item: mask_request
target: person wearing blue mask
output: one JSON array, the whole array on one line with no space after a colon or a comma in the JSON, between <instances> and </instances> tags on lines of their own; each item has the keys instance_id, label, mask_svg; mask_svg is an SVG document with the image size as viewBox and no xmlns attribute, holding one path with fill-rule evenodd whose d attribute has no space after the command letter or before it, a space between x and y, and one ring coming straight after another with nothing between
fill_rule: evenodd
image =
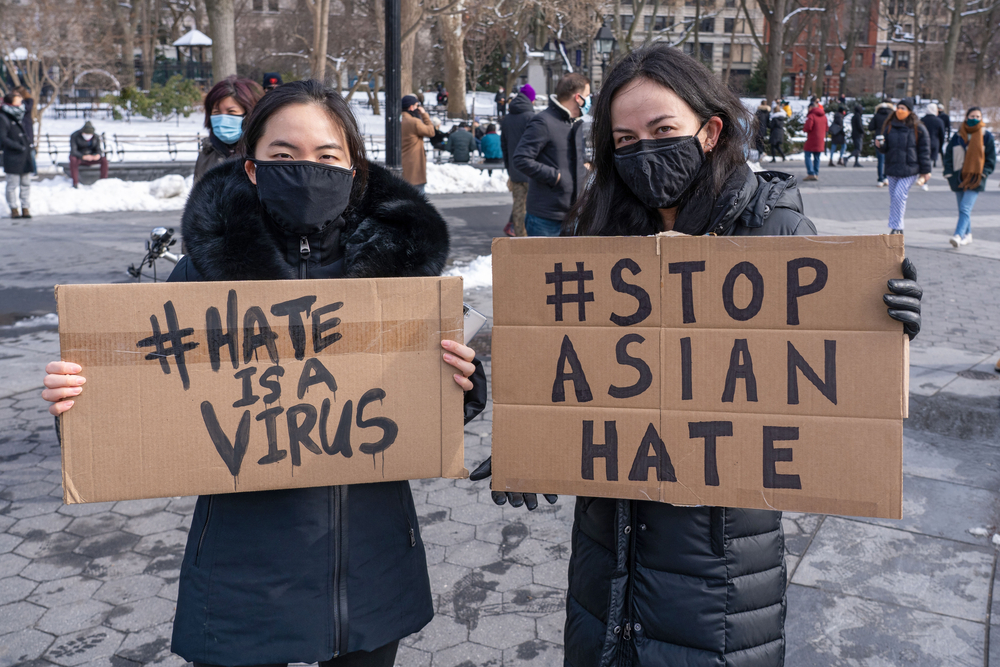
<instances>
[{"instance_id":1,"label":"person wearing blue mask","mask_svg":"<svg viewBox=\"0 0 1000 667\"><path fill-rule=\"evenodd\" d=\"M260 85L250 79L240 78L234 75L219 82L206 95L204 105L206 112L205 125L210 135L204 140L195 166L194 177L195 182L199 181L208 170L223 162L237 157L236 146L242 135L242 125L245 118L265 93Z\"/></svg>"}]
</instances>

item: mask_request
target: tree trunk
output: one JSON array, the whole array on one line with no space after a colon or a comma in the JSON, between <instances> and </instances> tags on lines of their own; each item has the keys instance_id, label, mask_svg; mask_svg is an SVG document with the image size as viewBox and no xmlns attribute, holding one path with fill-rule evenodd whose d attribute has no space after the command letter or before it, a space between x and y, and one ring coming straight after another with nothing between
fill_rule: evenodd
<instances>
[{"instance_id":1,"label":"tree trunk","mask_svg":"<svg viewBox=\"0 0 1000 667\"><path fill-rule=\"evenodd\" d=\"M736 25L735 19L730 39L730 45L729 56L726 60L722 80L723 85L728 87L733 59L733 50L735 45Z\"/></svg>"},{"instance_id":2,"label":"tree trunk","mask_svg":"<svg viewBox=\"0 0 1000 667\"><path fill-rule=\"evenodd\" d=\"M818 91L813 93L819 96L824 94L829 95L830 86L825 73L826 66L829 60L828 57L827 45L829 40L829 28L830 24L829 17L829 3L825 3L827 7L827 11L821 13L820 20L819 44L817 66L817 85Z\"/></svg>"},{"instance_id":3,"label":"tree trunk","mask_svg":"<svg viewBox=\"0 0 1000 667\"><path fill-rule=\"evenodd\" d=\"M413 69L415 45L418 29L415 24L423 22L419 0L401 0L400 17L401 32L402 38L400 52L401 60L400 75L402 96L416 92L413 83Z\"/></svg>"},{"instance_id":4,"label":"tree trunk","mask_svg":"<svg viewBox=\"0 0 1000 667\"><path fill-rule=\"evenodd\" d=\"M987 76L990 70L990 64L986 56L991 42L996 32L990 29L984 29L982 35L979 61L976 63L974 83L974 99L978 100L984 97L986 92ZM988 26L996 26L1000 18L1000 0L996 0L984 25ZM951 71L945 70L952 76L948 78L948 96L944 102L946 107L950 105L952 89L954 61L953 56L951 66ZM949 32L949 42L951 39L951 32Z\"/></svg>"},{"instance_id":5,"label":"tree trunk","mask_svg":"<svg viewBox=\"0 0 1000 667\"><path fill-rule=\"evenodd\" d=\"M693 57L702 63L702 59L700 47L700 21L701 0L695 0L695 6L693 44Z\"/></svg>"},{"instance_id":6,"label":"tree trunk","mask_svg":"<svg viewBox=\"0 0 1000 667\"><path fill-rule=\"evenodd\" d=\"M123 87L136 87L136 79L134 61L135 39L135 32L130 8L124 7L115 0L110 0L113 13L117 24L122 33L121 48L121 83Z\"/></svg>"},{"instance_id":7,"label":"tree trunk","mask_svg":"<svg viewBox=\"0 0 1000 667\"><path fill-rule=\"evenodd\" d=\"M768 24L769 30L766 95L768 100L780 99L781 93L782 77L784 66L784 54L782 40L784 29L783 21L786 7L786 0L774 0L773 10L769 16L765 10L765 16Z\"/></svg>"},{"instance_id":8,"label":"tree trunk","mask_svg":"<svg viewBox=\"0 0 1000 667\"><path fill-rule=\"evenodd\" d=\"M312 48L310 60L310 76L319 81L325 83L329 29L330 0L311 0L314 13L314 19L313 23L314 31Z\"/></svg>"},{"instance_id":9,"label":"tree trunk","mask_svg":"<svg viewBox=\"0 0 1000 667\"><path fill-rule=\"evenodd\" d=\"M944 49L941 90L939 100L950 113L950 101L953 93L954 71L958 44L961 32L962 11L967 3L963 0L953 0L955 4L950 14L950 23ZM977 67L977 90L978 88L978 69L981 67Z\"/></svg>"},{"instance_id":10,"label":"tree trunk","mask_svg":"<svg viewBox=\"0 0 1000 667\"><path fill-rule=\"evenodd\" d=\"M444 44L445 87L449 95L447 110L448 115L453 118L466 118L465 100L466 86L466 66L463 47L463 36L462 13L464 9L464 2L460 1L451 12L445 13L440 16L441 38Z\"/></svg>"},{"instance_id":11,"label":"tree trunk","mask_svg":"<svg viewBox=\"0 0 1000 667\"><path fill-rule=\"evenodd\" d=\"M237 74L235 47L235 19L234 0L205 0L205 6L207 11L210 33L213 42L212 47L212 75L215 82L220 81L229 76Z\"/></svg>"}]
</instances>

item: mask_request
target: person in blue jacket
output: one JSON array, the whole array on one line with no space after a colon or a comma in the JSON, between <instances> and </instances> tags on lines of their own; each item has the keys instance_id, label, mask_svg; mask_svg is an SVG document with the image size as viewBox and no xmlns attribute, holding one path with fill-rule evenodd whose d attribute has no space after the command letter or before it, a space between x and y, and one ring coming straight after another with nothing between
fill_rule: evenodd
<instances>
[{"instance_id":1,"label":"person in blue jacket","mask_svg":"<svg viewBox=\"0 0 1000 667\"><path fill-rule=\"evenodd\" d=\"M427 625L434 613L424 551L409 485L406 481L201 496L196 505L181 570L171 650L197 666L276 665L300 661L334 667L392 667L399 640ZM239 149L245 159L225 162L209 172L194 186L181 221L188 252L171 273L170 281L273 280L433 276L441 272L448 252L448 230L442 217L413 187L366 159L363 139L348 105L339 93L314 80L287 83L264 96L246 120ZM469 347L446 340L443 361L454 367L455 382L465 390L467 421L485 407L486 377ZM49 363L43 394L53 414L65 413L81 390L83 368L66 362Z\"/></svg>"},{"instance_id":2,"label":"person in blue jacket","mask_svg":"<svg viewBox=\"0 0 1000 667\"><path fill-rule=\"evenodd\" d=\"M496 131L496 125L492 123L487 126L486 131L481 140L481 151L486 161L500 161L504 159L500 137Z\"/></svg>"}]
</instances>

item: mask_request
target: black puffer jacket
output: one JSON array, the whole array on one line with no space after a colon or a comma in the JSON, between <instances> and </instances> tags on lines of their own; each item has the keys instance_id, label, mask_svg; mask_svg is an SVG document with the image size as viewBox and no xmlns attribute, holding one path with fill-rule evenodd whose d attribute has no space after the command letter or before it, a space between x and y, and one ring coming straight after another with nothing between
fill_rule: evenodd
<instances>
[{"instance_id":1,"label":"black puffer jacket","mask_svg":"<svg viewBox=\"0 0 1000 667\"><path fill-rule=\"evenodd\" d=\"M932 168L929 133L924 125L918 121L915 130L893 116L883 132L885 138L878 150L886 155L885 162L885 174L892 177L903 178L920 174L931 174Z\"/></svg>"},{"instance_id":2,"label":"black puffer jacket","mask_svg":"<svg viewBox=\"0 0 1000 667\"><path fill-rule=\"evenodd\" d=\"M432 619L433 607L424 551L409 485L406 481L204 496L198 499L181 568L172 650L189 661L228 666L323 661L347 652L372 650L419 630ZM192 191L181 222L188 252L171 274L170 281L293 279L303 274L308 278L438 276L448 253L448 232L442 217L412 187L373 164L361 204L346 213L344 226L333 225L308 239L312 254L302 264L299 238L285 236L261 213L255 189L238 161L228 161L206 173ZM466 420L483 407L469 404L471 391L466 394ZM478 372L485 403L485 376Z\"/></svg>"},{"instance_id":3,"label":"black puffer jacket","mask_svg":"<svg viewBox=\"0 0 1000 667\"><path fill-rule=\"evenodd\" d=\"M22 174L29 173L31 166L30 143L25 134L21 120L5 109L0 111L0 149L3 157L2 161L4 172L8 174Z\"/></svg>"},{"instance_id":4,"label":"black puffer jacket","mask_svg":"<svg viewBox=\"0 0 1000 667\"><path fill-rule=\"evenodd\" d=\"M565 667L778 667L784 664L785 583L784 542L780 512L716 507L682 507L663 503L578 497L573 528L565 636ZM734 173L719 200L703 208L715 212L709 228L723 235L816 235L814 224L804 216L794 177L776 172L752 172L747 168Z\"/></svg>"},{"instance_id":5,"label":"black puffer jacket","mask_svg":"<svg viewBox=\"0 0 1000 667\"><path fill-rule=\"evenodd\" d=\"M531 101L523 94L518 93L510 102L507 114L501 122L501 146L504 163L509 177L513 182L524 183L528 182L528 177L513 164L513 156L528 123L534 115L534 109Z\"/></svg>"},{"instance_id":6,"label":"black puffer jacket","mask_svg":"<svg viewBox=\"0 0 1000 667\"><path fill-rule=\"evenodd\" d=\"M846 144L846 137L844 121L845 121L845 115L839 111L834 113L834 120L828 131L831 139L831 143L835 145Z\"/></svg>"}]
</instances>

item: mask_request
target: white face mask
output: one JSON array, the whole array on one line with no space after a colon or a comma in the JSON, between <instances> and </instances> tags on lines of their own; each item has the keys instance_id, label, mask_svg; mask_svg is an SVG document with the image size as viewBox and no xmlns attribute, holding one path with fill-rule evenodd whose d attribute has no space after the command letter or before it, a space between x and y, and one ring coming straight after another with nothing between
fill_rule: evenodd
<instances>
[{"instance_id":1,"label":"white face mask","mask_svg":"<svg viewBox=\"0 0 1000 667\"><path fill-rule=\"evenodd\" d=\"M90 141L93 137L95 135L91 134L84 134L80 135L87 141Z\"/></svg>"}]
</instances>

